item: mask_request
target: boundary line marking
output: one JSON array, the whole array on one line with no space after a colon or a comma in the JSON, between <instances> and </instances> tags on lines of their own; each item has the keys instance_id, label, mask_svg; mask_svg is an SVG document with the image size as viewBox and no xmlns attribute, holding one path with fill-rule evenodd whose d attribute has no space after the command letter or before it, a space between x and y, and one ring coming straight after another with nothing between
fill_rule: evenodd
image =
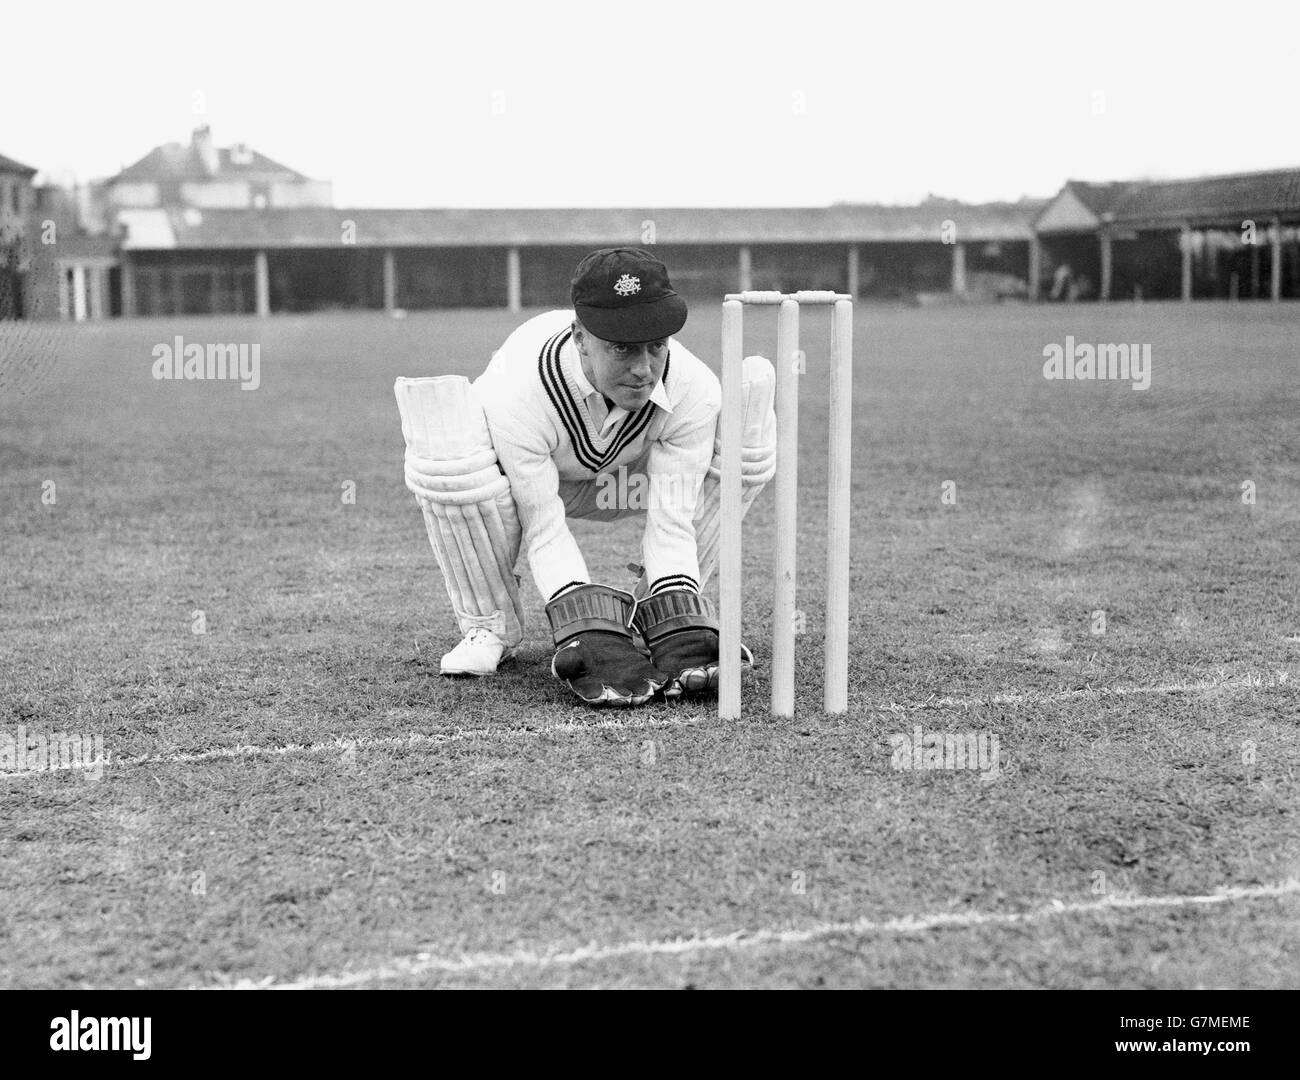
<instances>
[{"instance_id":1,"label":"boundary line marking","mask_svg":"<svg viewBox=\"0 0 1300 1080\"><path fill-rule=\"evenodd\" d=\"M1060 916L1086 915L1119 910L1180 908L1300 895L1300 878L1271 885L1220 888L1214 894L1143 897L1108 897L1095 901L1068 903L1059 901L1022 913L969 912L897 917L881 921L866 919L823 923L802 929L766 929L648 941L631 941L603 946L592 944L565 951L538 951L522 949L511 952L465 954L454 958L423 951L380 967L339 974L303 975L278 983L272 975L259 980L245 978L226 985L197 986L189 989L279 990L338 989L432 973L449 974L520 968L566 967L628 957L674 955L802 944L837 935L866 936L888 934L908 935L938 930L1035 923Z\"/></svg>"},{"instance_id":2,"label":"boundary line marking","mask_svg":"<svg viewBox=\"0 0 1300 1080\"><path fill-rule=\"evenodd\" d=\"M493 741L608 730L631 731L698 726L713 715L681 717L669 716L612 717L588 722L566 721L535 727L456 728L446 732L429 733L413 732L404 736L359 736L350 739L338 738L318 743L271 746L244 744L201 751L141 755L117 759L108 754L100 765L108 770L146 765L183 765L214 761L422 747L478 739ZM1094 696L1099 698L1173 694L1217 690L1233 691L1290 688L1288 672L1280 671L1267 676L1257 674L1196 681L1116 688L1090 687L1061 691L1002 694L984 698L938 697L919 701L866 706L869 713L894 714L950 708L966 709L995 706L1034 706ZM43 769L0 769L0 780L95 768L94 762Z\"/></svg>"}]
</instances>

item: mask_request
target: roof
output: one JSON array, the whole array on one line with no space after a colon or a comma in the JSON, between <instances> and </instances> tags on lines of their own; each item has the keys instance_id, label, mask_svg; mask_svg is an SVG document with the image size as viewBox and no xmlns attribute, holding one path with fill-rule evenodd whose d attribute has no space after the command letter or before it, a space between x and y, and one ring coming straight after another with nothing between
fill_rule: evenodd
<instances>
[{"instance_id":1,"label":"roof","mask_svg":"<svg viewBox=\"0 0 1300 1080\"><path fill-rule=\"evenodd\" d=\"M0 153L0 172L5 172L22 174L31 177L39 170L23 164Z\"/></svg>"},{"instance_id":2,"label":"roof","mask_svg":"<svg viewBox=\"0 0 1300 1080\"><path fill-rule=\"evenodd\" d=\"M1067 232L1094 232L1100 227L1104 218L1133 185L1127 182L1101 183L1067 180L1058 194L1044 204L1032 223L1037 233Z\"/></svg>"},{"instance_id":3,"label":"roof","mask_svg":"<svg viewBox=\"0 0 1300 1080\"><path fill-rule=\"evenodd\" d=\"M910 207L840 205L819 208L437 209L296 208L290 209L168 209L119 211L119 220L128 225L127 249L185 248L189 249L314 248L338 246L342 221L355 221L357 247L406 247L596 246L640 241L648 221L653 221L657 244L844 243L873 241L936 242L946 221L955 222L958 240L981 241L1029 240L1031 216L1038 204L964 204L937 202Z\"/></svg>"},{"instance_id":4,"label":"roof","mask_svg":"<svg viewBox=\"0 0 1300 1080\"><path fill-rule=\"evenodd\" d=\"M208 170L204 163L200 149L192 143L187 145L173 142L156 147L143 157L114 176L106 183L173 181L252 178L288 180L307 180L306 176L281 164L250 148L216 148L217 168L215 173Z\"/></svg>"},{"instance_id":5,"label":"roof","mask_svg":"<svg viewBox=\"0 0 1300 1080\"><path fill-rule=\"evenodd\" d=\"M1184 222L1203 224L1239 224L1244 218L1282 216L1294 219L1300 212L1300 168L1166 181L1142 181L1107 183L1068 181L1034 221L1036 231L1093 231L1110 223L1131 227L1166 227Z\"/></svg>"},{"instance_id":6,"label":"roof","mask_svg":"<svg viewBox=\"0 0 1300 1080\"><path fill-rule=\"evenodd\" d=\"M77 258L90 258L102 260L116 261L119 249L116 237L104 234L94 235L73 231L59 233L57 248L54 254L57 259L66 260Z\"/></svg>"},{"instance_id":7,"label":"roof","mask_svg":"<svg viewBox=\"0 0 1300 1080\"><path fill-rule=\"evenodd\" d=\"M1131 224L1185 219L1239 223L1243 217L1273 215L1300 216L1300 168L1139 184L1133 186L1114 206L1115 220Z\"/></svg>"},{"instance_id":8,"label":"roof","mask_svg":"<svg viewBox=\"0 0 1300 1080\"><path fill-rule=\"evenodd\" d=\"M1103 215L1111 211L1135 185L1131 182L1114 182L1102 183L1067 180L1065 187L1073 191L1083 204L1099 216Z\"/></svg>"}]
</instances>

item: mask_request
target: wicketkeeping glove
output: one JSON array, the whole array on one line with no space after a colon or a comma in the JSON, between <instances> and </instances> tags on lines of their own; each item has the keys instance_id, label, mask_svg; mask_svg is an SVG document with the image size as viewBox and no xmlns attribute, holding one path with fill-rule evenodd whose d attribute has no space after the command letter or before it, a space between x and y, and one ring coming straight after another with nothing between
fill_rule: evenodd
<instances>
[{"instance_id":1,"label":"wicketkeeping glove","mask_svg":"<svg viewBox=\"0 0 1300 1080\"><path fill-rule=\"evenodd\" d=\"M600 585L590 584L573 590L551 601L546 608L557 648L552 664L553 674L568 685L583 701L594 706L631 706L643 704L668 682L668 677L635 648L630 627L635 601L631 594Z\"/></svg>"},{"instance_id":2,"label":"wicketkeeping glove","mask_svg":"<svg viewBox=\"0 0 1300 1080\"><path fill-rule=\"evenodd\" d=\"M650 650L655 666L668 676L670 680L664 689L665 697L671 698L716 688L718 683L719 655L718 625L708 600L689 589L663 591L641 600L636 609L635 624ZM753 667L753 656L742 643L742 666Z\"/></svg>"}]
</instances>

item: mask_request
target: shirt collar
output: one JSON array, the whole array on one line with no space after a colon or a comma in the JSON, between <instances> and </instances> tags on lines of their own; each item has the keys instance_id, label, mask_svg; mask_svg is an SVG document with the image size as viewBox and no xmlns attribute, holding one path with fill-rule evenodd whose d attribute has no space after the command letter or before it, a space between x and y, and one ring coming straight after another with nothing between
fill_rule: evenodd
<instances>
[{"instance_id":1,"label":"shirt collar","mask_svg":"<svg viewBox=\"0 0 1300 1080\"><path fill-rule=\"evenodd\" d=\"M603 397L586 376L575 344L570 340L561 351L561 361L574 385L586 402L594 395L603 402ZM671 414L672 408L662 377L656 384L649 398L650 402ZM628 415L628 411L620 406L614 405L609 411L604 424L605 428Z\"/></svg>"}]
</instances>

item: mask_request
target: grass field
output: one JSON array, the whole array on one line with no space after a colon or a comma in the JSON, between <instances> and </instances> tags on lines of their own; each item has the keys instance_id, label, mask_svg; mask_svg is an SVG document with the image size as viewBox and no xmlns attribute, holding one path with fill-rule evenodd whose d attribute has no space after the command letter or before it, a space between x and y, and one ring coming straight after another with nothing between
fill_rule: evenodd
<instances>
[{"instance_id":1,"label":"grass field","mask_svg":"<svg viewBox=\"0 0 1300 1080\"><path fill-rule=\"evenodd\" d=\"M824 325L806 316L801 455L800 710L793 724L766 717L771 498L766 492L746 521L746 639L759 656L740 723L719 724L710 703L659 705L613 715L583 710L552 677L540 600L524 570L532 622L520 656L491 681L440 680L437 658L457 638L416 503L403 486L394 376L477 371L518 319L504 312L135 321L61 329L43 348L58 364L0 405L0 733L102 735L106 768L0 774L0 985L8 987L354 986L1297 987L1300 974L1300 307L1144 305L858 310L850 715L834 722L819 714L825 494ZM261 343L261 388L151 379L151 348L180 334L188 341ZM1044 345L1077 341L1151 343L1152 387L1044 380ZM891 738L917 729L997 738L998 770L895 770ZM625 585L640 533L637 522L574 526L595 574ZM682 339L716 361L717 308L696 308ZM760 318L748 346L771 354Z\"/></svg>"}]
</instances>

